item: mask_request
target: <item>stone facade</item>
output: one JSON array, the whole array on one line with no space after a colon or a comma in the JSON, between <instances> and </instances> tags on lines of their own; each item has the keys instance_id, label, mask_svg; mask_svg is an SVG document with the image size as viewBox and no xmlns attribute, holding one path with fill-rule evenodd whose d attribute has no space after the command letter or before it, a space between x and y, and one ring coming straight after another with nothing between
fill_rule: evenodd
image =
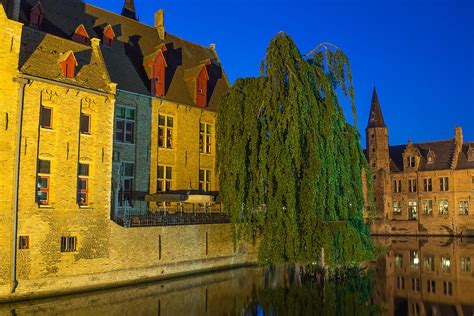
<instances>
[{"instance_id":1,"label":"stone facade","mask_svg":"<svg viewBox=\"0 0 474 316\"><path fill-rule=\"evenodd\" d=\"M464 235L473 233L474 213L474 144L463 140L461 127L456 127L453 140L415 144L409 141L407 145L395 146L389 146L388 137L388 129L385 125L377 95L374 89L370 118L366 133L367 147L366 154L372 170L375 205L376 209L376 219L371 228L374 234Z\"/></svg>"}]
</instances>

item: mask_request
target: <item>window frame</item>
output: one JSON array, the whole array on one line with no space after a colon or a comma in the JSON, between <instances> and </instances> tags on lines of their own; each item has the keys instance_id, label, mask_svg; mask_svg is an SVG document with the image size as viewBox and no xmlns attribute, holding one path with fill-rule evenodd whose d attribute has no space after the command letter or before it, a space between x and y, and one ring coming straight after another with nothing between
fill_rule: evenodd
<instances>
[{"instance_id":1,"label":"window frame","mask_svg":"<svg viewBox=\"0 0 474 316\"><path fill-rule=\"evenodd\" d=\"M440 183L439 191L444 192L448 192L449 190L449 177L447 176L442 176L444 177L439 177L439 185Z\"/></svg>"},{"instance_id":2,"label":"window frame","mask_svg":"<svg viewBox=\"0 0 474 316\"><path fill-rule=\"evenodd\" d=\"M200 169L199 172L199 190L203 192L211 192L212 190L212 170L210 169ZM204 177L201 177L201 173L202 175Z\"/></svg>"},{"instance_id":3,"label":"window frame","mask_svg":"<svg viewBox=\"0 0 474 316\"><path fill-rule=\"evenodd\" d=\"M432 178L424 178L423 180L424 188L424 192L431 192L433 191Z\"/></svg>"},{"instance_id":4,"label":"window frame","mask_svg":"<svg viewBox=\"0 0 474 316\"><path fill-rule=\"evenodd\" d=\"M469 201L464 199L458 201L459 211L459 215L466 216L470 215L469 214Z\"/></svg>"},{"instance_id":5,"label":"window frame","mask_svg":"<svg viewBox=\"0 0 474 316\"><path fill-rule=\"evenodd\" d=\"M432 216L433 214L433 200L431 199L424 199L423 202L423 214L426 216ZM429 209L427 209L427 206L429 206Z\"/></svg>"},{"instance_id":6,"label":"window frame","mask_svg":"<svg viewBox=\"0 0 474 316\"><path fill-rule=\"evenodd\" d=\"M124 207L124 203L125 201L129 201L129 207L133 207L133 189L135 174L135 162L129 161L122 161L122 166L121 175L122 181L121 188L119 192L119 207ZM126 175L125 172L126 170L125 165L128 165L132 165L131 171L132 169L132 175ZM130 188L129 190L125 190L126 184L129 183ZM128 197L128 199L125 198Z\"/></svg>"},{"instance_id":7,"label":"window frame","mask_svg":"<svg viewBox=\"0 0 474 316\"><path fill-rule=\"evenodd\" d=\"M402 191L402 186L401 179L395 179L393 180L394 184L394 188L393 189L394 193L401 193Z\"/></svg>"},{"instance_id":8,"label":"window frame","mask_svg":"<svg viewBox=\"0 0 474 316\"><path fill-rule=\"evenodd\" d=\"M61 253L65 253L76 252L77 250L77 237L75 236L61 236L60 249Z\"/></svg>"},{"instance_id":9,"label":"window frame","mask_svg":"<svg viewBox=\"0 0 474 316\"><path fill-rule=\"evenodd\" d=\"M447 199L439 199L439 203L438 201L439 207L439 214L442 215L449 215L449 200ZM445 203L447 204L444 204Z\"/></svg>"},{"instance_id":10,"label":"window frame","mask_svg":"<svg viewBox=\"0 0 474 316\"><path fill-rule=\"evenodd\" d=\"M214 128L214 124L209 123L205 122L200 122L199 131L200 136L199 137L200 150L200 154L205 154L209 155L212 154L212 135Z\"/></svg>"},{"instance_id":11,"label":"window frame","mask_svg":"<svg viewBox=\"0 0 474 316\"><path fill-rule=\"evenodd\" d=\"M115 121L114 141L121 144L125 144L134 145L135 143L135 136L136 114L136 108L128 106L118 105L116 106ZM119 131L118 127L119 123L123 123L122 130L121 135L122 135L121 139L118 139L118 131ZM133 110L133 119L127 117L127 110ZM119 117L120 109L124 109L124 117ZM131 136L131 141L127 141L127 136Z\"/></svg>"},{"instance_id":12,"label":"window frame","mask_svg":"<svg viewBox=\"0 0 474 316\"><path fill-rule=\"evenodd\" d=\"M174 115L162 114L158 114L158 149L174 149L174 130L176 121ZM162 117L164 120L164 124L160 123ZM169 120L171 118L171 126Z\"/></svg>"},{"instance_id":13,"label":"window frame","mask_svg":"<svg viewBox=\"0 0 474 316\"><path fill-rule=\"evenodd\" d=\"M92 115L81 112L80 127L80 133L84 135L91 135L91 116ZM88 118L87 131L83 131L83 118Z\"/></svg>"},{"instance_id":14,"label":"window frame","mask_svg":"<svg viewBox=\"0 0 474 316\"><path fill-rule=\"evenodd\" d=\"M156 191L159 192L168 192L172 191L173 187L173 166L167 165L158 165L157 172L157 184ZM162 168L163 173L161 177L160 176L160 168ZM170 170L171 174L171 175L168 179L168 170Z\"/></svg>"},{"instance_id":15,"label":"window frame","mask_svg":"<svg viewBox=\"0 0 474 316\"><path fill-rule=\"evenodd\" d=\"M393 214L397 215L401 215L402 213L402 205L401 201L397 200L394 200L393 203Z\"/></svg>"},{"instance_id":16,"label":"window frame","mask_svg":"<svg viewBox=\"0 0 474 316\"><path fill-rule=\"evenodd\" d=\"M416 179L408 179L408 185L409 193L416 193L417 191L417 183Z\"/></svg>"},{"instance_id":17,"label":"window frame","mask_svg":"<svg viewBox=\"0 0 474 316\"><path fill-rule=\"evenodd\" d=\"M18 245L18 249L21 250L26 250L30 249L30 240L29 236L19 236Z\"/></svg>"},{"instance_id":18,"label":"window frame","mask_svg":"<svg viewBox=\"0 0 474 316\"><path fill-rule=\"evenodd\" d=\"M52 130L53 128L53 108L48 106L40 105L40 127L44 129ZM48 110L49 112L49 125L43 125L43 117L44 113L43 110Z\"/></svg>"},{"instance_id":19,"label":"window frame","mask_svg":"<svg viewBox=\"0 0 474 316\"><path fill-rule=\"evenodd\" d=\"M43 159L38 159L37 165L36 186L36 190L35 194L36 198L36 201L40 207L43 206L48 206L50 202L50 188L51 182L50 184L51 168L51 161ZM47 163L47 170L42 170L42 162ZM40 184L43 178L46 182L46 187L41 187ZM41 199L42 194L46 194L46 199Z\"/></svg>"}]
</instances>

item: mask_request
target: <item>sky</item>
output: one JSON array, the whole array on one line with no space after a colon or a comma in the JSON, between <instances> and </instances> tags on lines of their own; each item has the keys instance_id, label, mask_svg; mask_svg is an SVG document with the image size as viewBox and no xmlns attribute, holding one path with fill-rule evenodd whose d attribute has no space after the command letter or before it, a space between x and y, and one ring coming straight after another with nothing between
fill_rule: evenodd
<instances>
[{"instance_id":1,"label":"sky","mask_svg":"<svg viewBox=\"0 0 474 316\"><path fill-rule=\"evenodd\" d=\"M283 31L292 37L302 54L309 52L320 43L329 42L342 49L349 58L352 69L358 115L358 125L365 147L365 128L367 124L373 87L376 86L385 121L389 129L389 145L404 144L410 139L415 143L448 139L453 139L455 126L462 125L465 141L474 141L474 0L316 0L308 1L274 0L135 0L138 15L141 22L152 25L154 12L161 8L165 10L165 28L167 32L202 45L216 44L217 53L231 82L240 77L252 77L257 76L269 42L278 32ZM120 14L123 0L85 0L89 3ZM344 102L344 109L348 120L353 123L348 102Z\"/></svg>"}]
</instances>

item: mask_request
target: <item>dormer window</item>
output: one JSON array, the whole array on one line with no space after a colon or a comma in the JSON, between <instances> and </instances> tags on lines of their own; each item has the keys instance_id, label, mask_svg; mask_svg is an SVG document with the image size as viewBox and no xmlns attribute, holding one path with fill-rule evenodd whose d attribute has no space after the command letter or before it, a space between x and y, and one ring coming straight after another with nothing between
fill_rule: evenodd
<instances>
[{"instance_id":1,"label":"dormer window","mask_svg":"<svg viewBox=\"0 0 474 316\"><path fill-rule=\"evenodd\" d=\"M166 72L166 67L168 66L164 54L167 50L165 45L161 44L155 52L145 57L143 63L148 76L150 80L151 88L150 87L151 92L154 96L161 97L165 96Z\"/></svg>"},{"instance_id":2,"label":"dormer window","mask_svg":"<svg viewBox=\"0 0 474 316\"><path fill-rule=\"evenodd\" d=\"M90 43L90 39L89 35L86 30L83 24L80 24L76 29L73 35L72 36L72 40L77 42L81 44L89 45Z\"/></svg>"},{"instance_id":3,"label":"dormer window","mask_svg":"<svg viewBox=\"0 0 474 316\"><path fill-rule=\"evenodd\" d=\"M107 25L104 29L103 34L103 42L105 46L111 47L116 36L111 25Z\"/></svg>"},{"instance_id":4,"label":"dormer window","mask_svg":"<svg viewBox=\"0 0 474 316\"><path fill-rule=\"evenodd\" d=\"M40 2L39 2L31 9L30 14L30 26L36 28L40 29L43 21L44 15L44 10Z\"/></svg>"},{"instance_id":5,"label":"dormer window","mask_svg":"<svg viewBox=\"0 0 474 316\"><path fill-rule=\"evenodd\" d=\"M408 156L407 161L407 167L410 168L415 168L416 166L416 161L415 156Z\"/></svg>"},{"instance_id":6,"label":"dormer window","mask_svg":"<svg viewBox=\"0 0 474 316\"><path fill-rule=\"evenodd\" d=\"M468 161L474 161L474 147L473 147L470 145L467 153Z\"/></svg>"},{"instance_id":7,"label":"dormer window","mask_svg":"<svg viewBox=\"0 0 474 316\"><path fill-rule=\"evenodd\" d=\"M196 81L197 87L196 105L202 107L206 107L207 105L207 86L209 78L206 66L203 66Z\"/></svg>"},{"instance_id":8,"label":"dormer window","mask_svg":"<svg viewBox=\"0 0 474 316\"><path fill-rule=\"evenodd\" d=\"M207 106L208 98L208 83L209 79L208 66L212 63L209 59L204 61L199 65L193 68L186 69L184 74L184 78L186 82L189 91L192 96L194 101L196 105L203 108Z\"/></svg>"},{"instance_id":9,"label":"dormer window","mask_svg":"<svg viewBox=\"0 0 474 316\"><path fill-rule=\"evenodd\" d=\"M74 79L75 77L75 70L78 64L73 52L69 51L62 56L60 61L59 63L61 68L62 74L64 78Z\"/></svg>"},{"instance_id":10,"label":"dormer window","mask_svg":"<svg viewBox=\"0 0 474 316\"><path fill-rule=\"evenodd\" d=\"M427 163L429 164L433 164L435 160L435 155L433 151L432 153L431 149L428 153L427 158Z\"/></svg>"}]
</instances>

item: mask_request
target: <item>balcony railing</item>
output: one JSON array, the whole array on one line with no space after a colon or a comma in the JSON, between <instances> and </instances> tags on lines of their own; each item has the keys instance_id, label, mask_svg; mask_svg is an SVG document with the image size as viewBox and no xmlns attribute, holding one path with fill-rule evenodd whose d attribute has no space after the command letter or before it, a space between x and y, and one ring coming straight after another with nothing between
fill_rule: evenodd
<instances>
[{"instance_id":1,"label":"balcony railing","mask_svg":"<svg viewBox=\"0 0 474 316\"><path fill-rule=\"evenodd\" d=\"M176 209L166 208L156 212L138 211L131 210L127 212L121 212L118 214L112 216L112 220L119 225L126 228L133 227L145 227L168 226L189 225L212 224L217 224L230 223L230 218L228 214L220 212L215 209L209 209L204 212L203 211L195 212L183 212L182 209Z\"/></svg>"}]
</instances>

